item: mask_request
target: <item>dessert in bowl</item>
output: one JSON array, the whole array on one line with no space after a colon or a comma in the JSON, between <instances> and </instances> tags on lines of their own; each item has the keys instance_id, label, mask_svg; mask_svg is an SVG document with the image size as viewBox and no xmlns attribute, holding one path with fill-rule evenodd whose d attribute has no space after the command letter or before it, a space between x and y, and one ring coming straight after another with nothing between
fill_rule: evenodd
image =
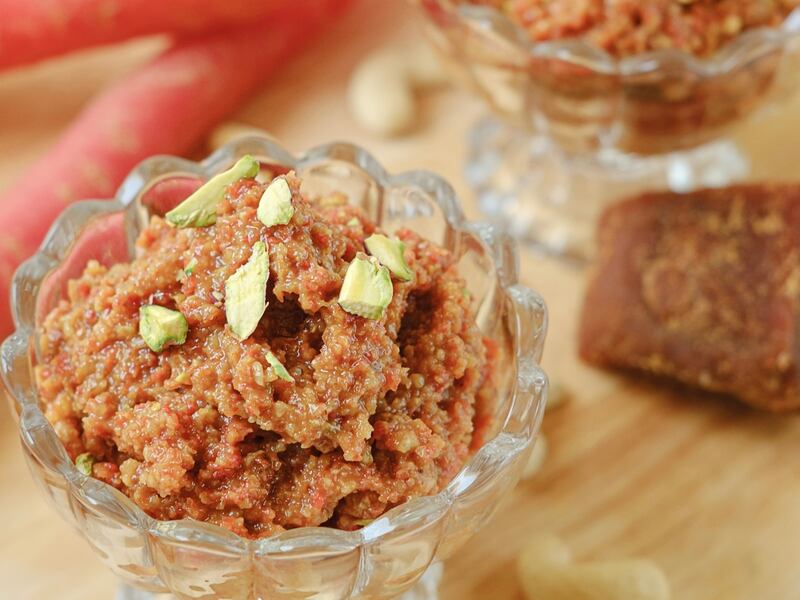
<instances>
[{"instance_id":1,"label":"dessert in bowl","mask_svg":"<svg viewBox=\"0 0 800 600\"><path fill-rule=\"evenodd\" d=\"M498 118L484 121L473 131L467 175L478 194L482 207L514 233L555 253L584 258L591 254L591 237L597 215L609 200L647 188L663 187L676 191L723 185L747 176L748 164L745 153L721 137L756 108L794 92L800 79L800 9L794 0L733 2L662 0L610 3L597 0L575 3L527 0L415 0L428 16L430 36L468 86L485 98Z\"/></svg>"},{"instance_id":2,"label":"dessert in bowl","mask_svg":"<svg viewBox=\"0 0 800 600\"><path fill-rule=\"evenodd\" d=\"M235 140L200 164L164 156L146 161L127 178L114 201L80 203L64 211L37 255L16 274L12 298L17 330L3 345L3 375L33 475L63 516L80 531L111 569L132 587L189 598L389 598L410 589L431 564L447 556L482 524L514 483L542 418L546 379L538 366L547 321L542 299L517 283L515 254L509 240L489 226L465 222L450 187L435 175L419 172L390 176L362 150L342 144L314 149L298 159L263 137Z\"/></svg>"}]
</instances>

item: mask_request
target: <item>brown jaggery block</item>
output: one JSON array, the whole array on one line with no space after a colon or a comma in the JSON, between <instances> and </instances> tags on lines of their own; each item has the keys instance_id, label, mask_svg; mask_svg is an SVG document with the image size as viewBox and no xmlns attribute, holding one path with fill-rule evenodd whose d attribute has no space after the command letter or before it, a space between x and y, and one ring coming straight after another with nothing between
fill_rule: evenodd
<instances>
[{"instance_id":1,"label":"brown jaggery block","mask_svg":"<svg viewBox=\"0 0 800 600\"><path fill-rule=\"evenodd\" d=\"M684 194L650 193L611 206L603 213L598 226L598 256L585 299L580 330L580 353L584 359L597 365L637 369L712 391L731 394L756 407L779 411L800 407L800 351L798 342L800 281L800 185L757 185L753 184Z\"/></svg>"}]
</instances>

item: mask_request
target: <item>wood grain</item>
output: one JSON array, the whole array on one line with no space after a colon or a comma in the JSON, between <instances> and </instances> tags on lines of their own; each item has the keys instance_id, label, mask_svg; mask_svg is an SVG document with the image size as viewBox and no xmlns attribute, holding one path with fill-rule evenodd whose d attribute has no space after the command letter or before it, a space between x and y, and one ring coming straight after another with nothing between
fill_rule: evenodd
<instances>
[{"instance_id":1,"label":"wood grain","mask_svg":"<svg viewBox=\"0 0 800 600\"><path fill-rule=\"evenodd\" d=\"M523 253L524 281L542 292L551 307L551 328L544 362L549 374L571 388L575 398L567 406L546 416L544 430L550 441L550 455L543 470L534 480L522 483L488 528L449 561L442 589L444 600L521 599L514 575L513 558L530 537L549 530L564 537L580 560L637 555L652 557L664 567L678 599L696 600L799 599L800 593L800 416L765 416L720 399L652 382L594 370L579 363L575 355L575 323L582 293L583 272ZM321 142L344 138L368 147L393 171L424 167L442 173L454 183L472 216L477 216L460 173L466 129L482 111L478 103L460 92L443 92L425 99L421 127L406 138L390 141L375 138L357 129L343 105L345 78L362 54L378 44L418 38L409 10L400 3L364 2L356 13L327 33L316 49L297 60L273 84L236 115L237 120L265 128L296 150ZM1 597L17 600L110 600L115 582L88 547L47 507L26 472L8 411L0 422L0 511L6 518L0 552ZM157 51L164 41L152 39L84 54L0 77L0 192L44 149L94 92ZM743 128L737 135L752 151L755 174L764 178L798 178L800 106L794 103Z\"/></svg>"}]
</instances>

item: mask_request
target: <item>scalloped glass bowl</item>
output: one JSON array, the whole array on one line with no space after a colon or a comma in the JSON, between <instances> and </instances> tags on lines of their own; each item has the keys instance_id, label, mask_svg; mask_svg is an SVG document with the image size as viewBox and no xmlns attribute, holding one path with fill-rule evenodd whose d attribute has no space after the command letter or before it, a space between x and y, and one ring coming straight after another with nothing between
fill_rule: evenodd
<instances>
[{"instance_id":1,"label":"scalloped glass bowl","mask_svg":"<svg viewBox=\"0 0 800 600\"><path fill-rule=\"evenodd\" d=\"M734 146L717 141L728 129L771 99L783 99L800 86L800 7L778 27L746 31L707 59L674 50L664 50L618 59L579 38L535 43L503 13L491 7L461 4L452 0L411 0L422 7L429 20L428 34L466 85L483 97L502 122L485 122L474 131L467 174L479 195L483 208L503 222L512 231L560 254L587 255L586 239L566 239L582 235L573 227L581 220L593 221L607 200L646 187L666 187L680 192L699 186L724 184L747 175L747 160Z\"/></svg>"},{"instance_id":2,"label":"scalloped glass bowl","mask_svg":"<svg viewBox=\"0 0 800 600\"><path fill-rule=\"evenodd\" d=\"M543 299L517 282L517 258L512 242L491 226L465 221L450 185L431 173L415 171L390 177L370 155L355 146L337 144L316 148L297 158L267 138L249 137L235 140L200 163L164 156L145 161L130 174L112 201L87 201L70 206L54 224L39 252L21 266L14 278L11 300L17 331L2 344L2 375L14 414L18 419L23 451L36 482L61 515L81 533L105 563L122 581L135 588L190 599L288 599L391 598L411 589L431 564L447 557L484 524L517 481L542 419L547 378L539 366L548 319ZM118 491L77 471L39 407L33 372L37 352L34 328L62 296L67 281L80 273L90 257L107 264L128 260L134 251L133 243L151 215L154 185L183 178L208 178L249 153L261 160L264 169L273 171L298 170L309 194L337 189L345 192L388 232L405 225L454 251L473 295L477 321L484 334L496 342L500 350L496 429L487 443L441 493L402 504L359 531L348 532L327 528L299 528L256 541L247 540L219 527L190 520L167 522L154 520ZM436 597L420 588L415 598Z\"/></svg>"}]
</instances>

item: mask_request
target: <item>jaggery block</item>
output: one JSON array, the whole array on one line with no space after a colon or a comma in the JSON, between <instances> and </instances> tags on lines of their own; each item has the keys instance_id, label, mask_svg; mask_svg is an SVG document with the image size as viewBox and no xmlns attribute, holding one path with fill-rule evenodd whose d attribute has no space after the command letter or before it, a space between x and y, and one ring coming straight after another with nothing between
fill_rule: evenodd
<instances>
[{"instance_id":1,"label":"jaggery block","mask_svg":"<svg viewBox=\"0 0 800 600\"><path fill-rule=\"evenodd\" d=\"M800 407L800 377L798 373L798 298L800 291L800 185L757 185L753 184L684 194L650 193L610 206L598 223L598 258L587 289L580 330L580 353L585 360L598 365L634 369L672 378L703 389L730 394L753 406L778 411Z\"/></svg>"}]
</instances>

